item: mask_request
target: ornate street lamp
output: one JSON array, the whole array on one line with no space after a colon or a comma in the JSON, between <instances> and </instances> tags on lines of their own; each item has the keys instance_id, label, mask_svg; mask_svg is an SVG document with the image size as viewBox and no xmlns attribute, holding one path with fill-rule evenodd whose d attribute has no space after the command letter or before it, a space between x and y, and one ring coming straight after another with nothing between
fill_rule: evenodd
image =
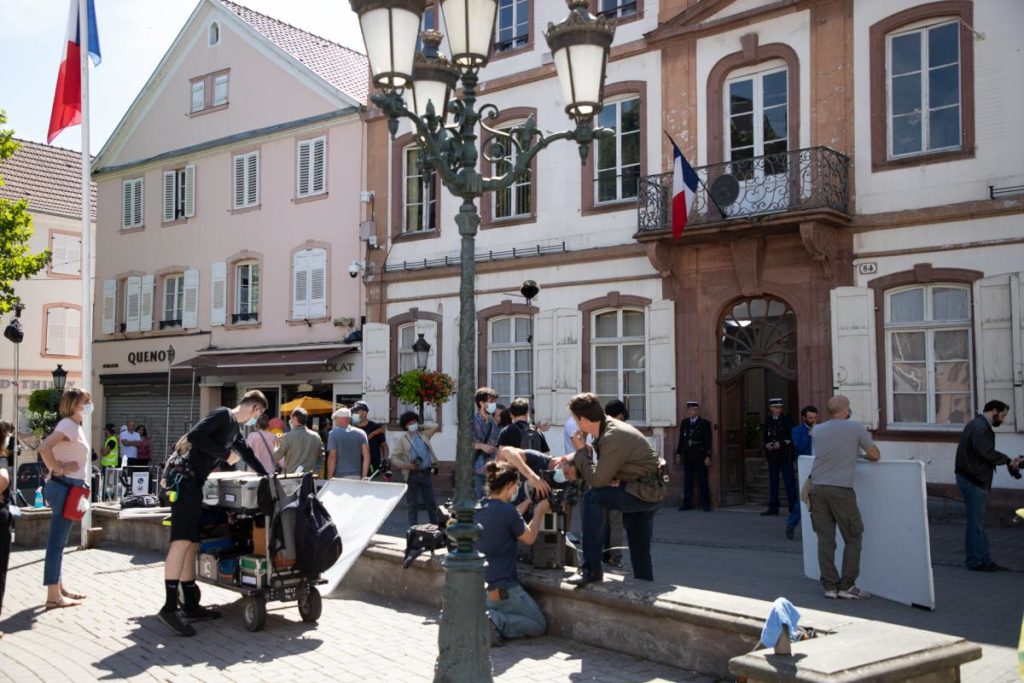
<instances>
[{"instance_id":1,"label":"ornate street lamp","mask_svg":"<svg viewBox=\"0 0 1024 683\"><path fill-rule=\"evenodd\" d=\"M533 115L522 124L506 130L491 129L483 120L496 120L501 112L493 105L476 106L480 71L487 64L493 45L497 0L440 0L452 66L436 54L440 39L430 31L423 34L424 55L414 57L418 26L424 7L422 0L349 0L359 18L377 91L370 100L389 117L389 131L396 136L400 118L410 121L420 150L419 163L424 172L434 172L453 195L462 199L456 221L461 239L459 370L457 393L458 429L456 459L455 523L448 529L457 546L443 561L446 570L435 681L491 681L484 598L483 557L473 548L480 529L474 520L475 503L472 488L473 434L471 420L475 382L475 238L480 222L476 201L485 193L506 189L527 175L534 157L556 140L571 140L578 144L580 156L585 161L592 141L615 133L593 127L593 119L601 110L605 69L615 29L604 18L591 15L587 0L568 0L569 18L557 25L549 24L546 36L566 101L565 108L576 127L550 135L538 131ZM506 161L493 167L504 172L485 179L477 168L481 152L488 159ZM461 82L461 96L450 100L455 84ZM478 125L488 136L480 150Z\"/></svg>"},{"instance_id":2,"label":"ornate street lamp","mask_svg":"<svg viewBox=\"0 0 1024 683\"><path fill-rule=\"evenodd\" d=\"M58 393L63 393L65 386L68 373L63 367L62 364L58 364L56 368L51 372L54 388Z\"/></svg>"},{"instance_id":3,"label":"ornate street lamp","mask_svg":"<svg viewBox=\"0 0 1024 683\"><path fill-rule=\"evenodd\" d=\"M411 346L413 353L414 351L416 365L419 370L426 370L431 346L424 338L424 334L420 333L417 339ZM423 408L424 404L422 398L418 402L419 419L421 423L424 418Z\"/></svg>"}]
</instances>

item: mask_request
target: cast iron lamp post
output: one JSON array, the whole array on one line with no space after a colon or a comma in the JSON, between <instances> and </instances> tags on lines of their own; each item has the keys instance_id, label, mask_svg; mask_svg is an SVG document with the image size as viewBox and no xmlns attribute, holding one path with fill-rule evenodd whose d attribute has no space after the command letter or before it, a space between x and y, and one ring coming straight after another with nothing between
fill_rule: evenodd
<instances>
[{"instance_id":1,"label":"cast iron lamp post","mask_svg":"<svg viewBox=\"0 0 1024 683\"><path fill-rule=\"evenodd\" d=\"M473 430L471 420L475 382L475 238L480 222L476 201L485 193L506 189L525 176L535 155L559 139L576 141L582 161L586 159L591 141L614 133L593 127L593 117L601 111L606 65L615 30L606 19L595 17L588 10L588 0L567 0L570 15L558 25L549 24L546 37L562 89L566 112L576 127L548 136L537 129L534 115L512 129L498 130L487 126L482 119L496 120L501 112L493 105L476 106L480 70L487 65L494 41L497 0L439 0L452 59L439 55L442 34L430 30L422 33L423 54L417 54L416 45L425 3L421 0L349 0L359 18L375 86L380 90L370 98L389 118L389 131L396 136L400 119L410 120L420 152L418 164L425 174L436 173L452 194L463 199L456 220L462 240L461 250L459 375L458 379L455 524L448 529L457 546L443 561L446 570L435 681L492 681L488 647L489 629L485 614L482 555L473 550L480 528L474 520L475 503L472 491ZM485 179L479 171L478 125L487 132L483 153L502 173ZM461 94L452 100L452 91L461 81Z\"/></svg>"},{"instance_id":2,"label":"cast iron lamp post","mask_svg":"<svg viewBox=\"0 0 1024 683\"><path fill-rule=\"evenodd\" d=\"M64 390L68 373L63 367L62 364L58 364L56 368L51 372L54 388L58 394L62 394Z\"/></svg>"},{"instance_id":3,"label":"cast iron lamp post","mask_svg":"<svg viewBox=\"0 0 1024 683\"><path fill-rule=\"evenodd\" d=\"M417 339L411 346L413 352L414 352L417 369L422 370L426 370L431 346L424 338L424 334L420 333ZM424 417L424 413L423 409L424 403L422 398L418 401L419 419L422 424Z\"/></svg>"}]
</instances>

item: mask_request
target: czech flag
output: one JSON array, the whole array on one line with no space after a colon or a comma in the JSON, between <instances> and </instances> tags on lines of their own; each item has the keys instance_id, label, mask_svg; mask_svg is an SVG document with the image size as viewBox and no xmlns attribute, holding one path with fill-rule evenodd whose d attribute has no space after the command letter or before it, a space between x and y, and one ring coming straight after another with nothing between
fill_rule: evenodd
<instances>
[{"instance_id":1,"label":"czech flag","mask_svg":"<svg viewBox=\"0 0 1024 683\"><path fill-rule=\"evenodd\" d=\"M67 28L67 36L57 80L47 140L50 144L64 128L82 123L82 93L80 53L81 48L79 0L70 0L70 11ZM94 0L87 0L88 14L88 51L95 65L99 64L101 59Z\"/></svg>"},{"instance_id":2,"label":"czech flag","mask_svg":"<svg viewBox=\"0 0 1024 683\"><path fill-rule=\"evenodd\" d=\"M679 239L687 222L689 209L692 205L698 186L699 180L696 173L676 144L670 137L674 154L673 183L672 206L672 231L674 239Z\"/></svg>"}]
</instances>

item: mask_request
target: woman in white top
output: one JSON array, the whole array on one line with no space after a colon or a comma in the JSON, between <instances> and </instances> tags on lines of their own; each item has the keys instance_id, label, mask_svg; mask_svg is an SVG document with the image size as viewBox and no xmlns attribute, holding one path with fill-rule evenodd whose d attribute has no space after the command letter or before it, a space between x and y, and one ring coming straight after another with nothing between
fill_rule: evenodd
<instances>
[{"instance_id":1,"label":"woman in white top","mask_svg":"<svg viewBox=\"0 0 1024 683\"><path fill-rule=\"evenodd\" d=\"M73 387L66 390L61 398L59 408L61 419L51 434L40 444L38 451L49 471L45 487L45 496L52 513L44 565L44 584L47 588L46 610L75 606L87 596L71 591L64 587L61 574L63 550L68 540L73 523L63 515L64 505L71 486L82 486L89 472L91 451L82 426L83 417L92 413L93 406L90 392L78 387Z\"/></svg>"}]
</instances>

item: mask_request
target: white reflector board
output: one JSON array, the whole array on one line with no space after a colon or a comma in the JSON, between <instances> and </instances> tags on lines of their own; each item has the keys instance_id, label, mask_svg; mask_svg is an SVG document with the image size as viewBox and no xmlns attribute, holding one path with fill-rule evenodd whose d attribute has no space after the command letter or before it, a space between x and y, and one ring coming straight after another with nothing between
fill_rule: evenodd
<instances>
[{"instance_id":1,"label":"white reflector board","mask_svg":"<svg viewBox=\"0 0 1024 683\"><path fill-rule=\"evenodd\" d=\"M934 586L931 561L924 465L921 461L883 461L873 463L858 461L855 470L855 492L864 527L858 586L872 594L905 604L932 610L935 606ZM807 506L802 503L801 525L805 576L817 581L820 577L817 555L818 545ZM799 478L797 484L802 485L812 470L813 456L804 455L798 459ZM837 569L841 574L843 542L837 526L836 533L837 548L835 562Z\"/></svg>"},{"instance_id":2,"label":"white reflector board","mask_svg":"<svg viewBox=\"0 0 1024 683\"><path fill-rule=\"evenodd\" d=\"M322 593L328 595L334 591L401 499L408 487L403 483L365 482L357 480L331 479L325 483L317 494L332 518L341 535L343 551L338 561L322 575L328 582Z\"/></svg>"}]
</instances>

